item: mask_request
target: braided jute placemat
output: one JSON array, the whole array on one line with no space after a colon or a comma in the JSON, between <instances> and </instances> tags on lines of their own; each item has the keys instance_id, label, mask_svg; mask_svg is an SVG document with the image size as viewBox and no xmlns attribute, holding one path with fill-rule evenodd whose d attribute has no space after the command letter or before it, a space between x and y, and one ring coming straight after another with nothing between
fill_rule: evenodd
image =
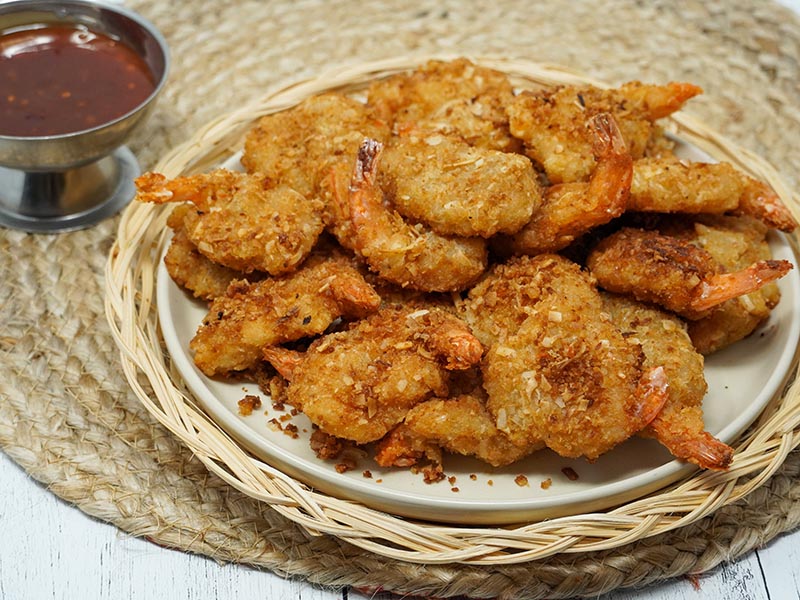
<instances>
[{"instance_id":1,"label":"braided jute placemat","mask_svg":"<svg viewBox=\"0 0 800 600\"><path fill-rule=\"evenodd\" d=\"M389 591L447 597L462 594L477 598L557 598L595 595L618 587L637 586L688 573L700 573L746 552L800 523L800 452L790 453L780 470L750 496L686 527L609 551L555 556L536 562L498 566L409 564L380 557L330 536L312 536L268 507L238 492L214 476L147 413L127 387L103 311L103 271L118 221L113 219L86 231L48 237L0 230L3 322L0 331L0 448L56 494L125 531L170 546L222 560L246 563L326 585L380 586ZM334 66L415 53L497 54L565 65L609 82L687 80L701 85L707 92L686 109L713 128L770 161L797 190L800 155L793 151L792 140L800 139L800 19L772 3L742 0L670 3L621 1L527 3L505 0L479 5L456 0L367 2L310 0L299 2L160 2L150 0L128 2L162 29L171 46L173 66L169 82L150 121L130 143L145 169L211 119L252 99L275 83L310 76Z\"/></svg>"}]
</instances>

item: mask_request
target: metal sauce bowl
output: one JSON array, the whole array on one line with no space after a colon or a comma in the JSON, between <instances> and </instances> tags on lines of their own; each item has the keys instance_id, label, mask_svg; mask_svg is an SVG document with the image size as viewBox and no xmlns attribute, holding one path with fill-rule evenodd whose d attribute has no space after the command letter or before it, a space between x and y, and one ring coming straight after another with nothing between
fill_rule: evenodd
<instances>
[{"instance_id":1,"label":"metal sauce bowl","mask_svg":"<svg viewBox=\"0 0 800 600\"><path fill-rule=\"evenodd\" d=\"M165 39L153 25L134 12L118 5L89 0L16 0L0 4L0 32L35 25L81 25L94 32L106 35L126 45L139 55L150 69L155 82L155 89L142 103L122 116L92 128L58 135L33 137L0 135L0 225L36 232L53 232L83 228L114 214L132 199L134 193L133 178L139 174L139 166L133 154L122 145L136 126L143 122L165 82L169 66L168 48Z\"/></svg>"}]
</instances>

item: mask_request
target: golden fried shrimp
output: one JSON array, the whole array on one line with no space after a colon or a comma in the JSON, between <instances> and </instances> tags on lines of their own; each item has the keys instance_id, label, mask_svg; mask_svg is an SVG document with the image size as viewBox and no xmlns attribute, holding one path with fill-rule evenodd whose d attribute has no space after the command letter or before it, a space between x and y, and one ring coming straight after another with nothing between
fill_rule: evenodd
<instances>
[{"instance_id":1,"label":"golden fried shrimp","mask_svg":"<svg viewBox=\"0 0 800 600\"><path fill-rule=\"evenodd\" d=\"M462 140L452 136L415 130L404 135L392 138L383 151L378 183L401 215L426 224L437 233L447 235L490 237L496 233L514 233L530 220L531 215L541 202L541 195L536 175L529 159L521 155L472 147Z\"/></svg>"},{"instance_id":2,"label":"golden fried shrimp","mask_svg":"<svg viewBox=\"0 0 800 600\"><path fill-rule=\"evenodd\" d=\"M551 183L566 183L586 180L595 167L591 138L584 124L588 118L602 112L610 112L617 121L629 152L634 159L642 158L653 137L661 131L653 122L678 110L687 100L701 92L700 88L687 83L671 83L662 86L630 82L615 89L603 90L593 87L560 87L552 90L520 93L507 107L511 133L524 141L526 154L543 166Z\"/></svg>"},{"instance_id":3,"label":"golden fried shrimp","mask_svg":"<svg viewBox=\"0 0 800 600\"><path fill-rule=\"evenodd\" d=\"M795 218L774 190L767 184L748 176L744 176L746 182L744 191L739 200L739 204L733 215L748 216L758 219L768 226L786 232L792 232L798 224Z\"/></svg>"},{"instance_id":4,"label":"golden fried shrimp","mask_svg":"<svg viewBox=\"0 0 800 600\"><path fill-rule=\"evenodd\" d=\"M385 206L383 194L376 182L379 160L383 145L373 140L366 140L360 148L352 180L348 202L351 224L352 246L381 277L405 287L426 291L457 291L465 288L478 278L487 266L487 253L485 240L478 238L465 238L441 236L419 224L412 225L404 221L400 215Z\"/></svg>"},{"instance_id":5,"label":"golden fried shrimp","mask_svg":"<svg viewBox=\"0 0 800 600\"><path fill-rule=\"evenodd\" d=\"M789 211L774 191L766 184L743 173L727 163L713 163L685 162L674 157L666 158L645 158L635 161L628 210L644 212L701 214L721 214L730 212L760 219L767 225L789 232L793 230L797 224Z\"/></svg>"},{"instance_id":6,"label":"golden fried shrimp","mask_svg":"<svg viewBox=\"0 0 800 600\"><path fill-rule=\"evenodd\" d=\"M578 182L553 185L547 189L544 202L540 208L534 212L533 217L520 231L507 240L500 241L499 245L504 251L516 254L539 254L561 250L582 234L621 215L626 209L631 184L632 160L613 117L608 113L601 113L589 119L587 124L593 132L593 151L597 164L588 182Z\"/></svg>"},{"instance_id":7,"label":"golden fried shrimp","mask_svg":"<svg viewBox=\"0 0 800 600\"><path fill-rule=\"evenodd\" d=\"M479 362L482 354L482 347L460 320L440 310L415 310L394 306L384 306L376 313L356 323L346 331L329 334L314 341L301 357L274 348L264 352L265 357L290 379L287 394L290 403L301 408L311 421L328 434L361 443L378 440L401 421L413 406L433 396L447 396L449 370L466 368Z\"/></svg>"},{"instance_id":8,"label":"golden fried shrimp","mask_svg":"<svg viewBox=\"0 0 800 600\"><path fill-rule=\"evenodd\" d=\"M554 255L540 255L535 257L521 256L512 258L505 263L496 263L475 286L471 288L466 298L457 305L458 313L469 325L475 336L486 346L491 346L517 331L527 317L533 313L538 302L546 295L556 293L562 277L571 270L570 263L561 257Z\"/></svg>"},{"instance_id":9,"label":"golden fried shrimp","mask_svg":"<svg viewBox=\"0 0 800 600\"><path fill-rule=\"evenodd\" d=\"M248 171L261 173L296 190L307 197L319 197L319 182L326 174L331 162L341 160L352 166L359 145L365 136L382 140L390 134L388 126L371 116L363 104L340 94L328 93L308 98L295 107L262 117L246 136L241 162Z\"/></svg>"},{"instance_id":10,"label":"golden fried shrimp","mask_svg":"<svg viewBox=\"0 0 800 600\"><path fill-rule=\"evenodd\" d=\"M457 135L473 146L514 153L522 148L520 142L509 133L505 107L513 97L513 89L505 73L475 65L465 58L452 61L430 61L411 73L403 73L372 83L368 91L368 105L380 119L394 124L396 130L401 131L409 126L449 135Z\"/></svg>"},{"instance_id":11,"label":"golden fried shrimp","mask_svg":"<svg viewBox=\"0 0 800 600\"><path fill-rule=\"evenodd\" d=\"M185 232L181 229L175 232L165 255L164 260L167 271L173 280L179 285L190 292L197 298L205 300L212 300L216 297L223 295L232 281L243 276L241 273L215 263L198 252L196 248L187 237Z\"/></svg>"},{"instance_id":12,"label":"golden fried shrimp","mask_svg":"<svg viewBox=\"0 0 800 600\"><path fill-rule=\"evenodd\" d=\"M672 157L670 158L643 158L634 162L632 183L628 209L633 211L667 213L723 213L736 209L744 189L744 184L740 172L727 163L710 163L688 162Z\"/></svg>"},{"instance_id":13,"label":"golden fried shrimp","mask_svg":"<svg viewBox=\"0 0 800 600\"><path fill-rule=\"evenodd\" d=\"M322 204L315 200L310 200L288 187L281 185L274 187L268 179L261 175L240 173L219 169L210 173L167 180L164 176L156 173L147 173L136 179L139 200L158 203L171 202L191 202L198 210L186 212L184 226L187 236L200 252L214 262L244 273L264 271L276 276L293 271L307 257L324 227L321 216Z\"/></svg>"},{"instance_id":14,"label":"golden fried shrimp","mask_svg":"<svg viewBox=\"0 0 800 600\"><path fill-rule=\"evenodd\" d=\"M383 467L409 467L423 458L441 465L441 450L459 454L473 456L495 467L508 465L543 447L542 443L518 445L512 442L506 434L499 430L485 405L485 395L480 388L471 393L448 399L431 399L417 405L410 410L401 424L387 434L378 444L375 457L376 462Z\"/></svg>"},{"instance_id":15,"label":"golden fried shrimp","mask_svg":"<svg viewBox=\"0 0 800 600\"><path fill-rule=\"evenodd\" d=\"M587 260L588 267L603 288L609 291L632 295L638 300L658 304L690 320L700 319L708 315L710 310L730 299L753 292L786 274L793 267L788 260L759 260L737 271L729 273L722 272L722 267L708 252L686 241L652 231L630 228L624 228L604 239L591 251Z\"/></svg>"},{"instance_id":16,"label":"golden fried shrimp","mask_svg":"<svg viewBox=\"0 0 800 600\"><path fill-rule=\"evenodd\" d=\"M225 293L228 285L235 279L244 277L242 273L215 263L198 252L194 244L189 240L184 227L184 220L187 213L191 211L190 204L180 204L175 207L168 217L167 224L174 232L164 259L167 272L176 283L193 294L196 298L210 300Z\"/></svg>"},{"instance_id":17,"label":"golden fried shrimp","mask_svg":"<svg viewBox=\"0 0 800 600\"><path fill-rule=\"evenodd\" d=\"M322 333L338 317L360 318L378 309L381 299L345 257L328 258L312 255L299 271L281 278L271 278L256 283L234 282L224 295L214 300L203 323L190 343L195 363L206 375L213 376L251 368L261 361L262 348Z\"/></svg>"},{"instance_id":18,"label":"golden fried shrimp","mask_svg":"<svg viewBox=\"0 0 800 600\"><path fill-rule=\"evenodd\" d=\"M749 217L700 215L692 223L682 219L662 220L659 230L663 233L693 243L709 253L726 271L737 271L759 261L768 260L772 257L766 238L768 227L761 222ZM776 283L772 282L755 291L727 301L718 306L706 317L689 323L689 334L697 350L706 355L728 346L746 337L768 318L772 310L780 301L780 291Z\"/></svg>"},{"instance_id":19,"label":"golden fried shrimp","mask_svg":"<svg viewBox=\"0 0 800 600\"><path fill-rule=\"evenodd\" d=\"M488 395L487 407L500 431L504 432L516 446L532 445L541 442L562 456L596 458L639 431L654 419L667 399L667 380L662 367L643 370L644 356L639 345L628 342L609 318L591 278L575 264L555 255L541 255L529 261L529 267L546 269L556 276L547 288L540 290L538 300L525 311L528 315L518 328L490 347L482 365L483 385Z\"/></svg>"},{"instance_id":20,"label":"golden fried shrimp","mask_svg":"<svg viewBox=\"0 0 800 600\"><path fill-rule=\"evenodd\" d=\"M662 367L669 382L667 401L661 411L640 434L649 437L654 437L675 456L707 469L725 470L732 460L733 450L706 431L703 419L702 401L707 389L703 368L704 362L702 355L695 350L684 322L676 316L619 295L603 294L604 307L610 313L612 320L628 339L641 345L645 355L644 368Z\"/></svg>"},{"instance_id":21,"label":"golden fried shrimp","mask_svg":"<svg viewBox=\"0 0 800 600\"><path fill-rule=\"evenodd\" d=\"M668 116L680 110L687 101L703 92L699 86L684 82L670 82L664 85L643 84L637 81L633 81L622 85L617 91L619 95L628 106L622 106L618 109L622 111L628 110L642 116L650 121L654 121ZM613 89L612 94L606 97L613 102L614 98Z\"/></svg>"}]
</instances>

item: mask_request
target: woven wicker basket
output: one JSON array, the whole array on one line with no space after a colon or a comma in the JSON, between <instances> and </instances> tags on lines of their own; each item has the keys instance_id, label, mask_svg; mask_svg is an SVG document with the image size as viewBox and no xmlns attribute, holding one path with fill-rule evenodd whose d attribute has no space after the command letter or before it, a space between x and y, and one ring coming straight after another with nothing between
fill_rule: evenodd
<instances>
[{"instance_id":1,"label":"woven wicker basket","mask_svg":"<svg viewBox=\"0 0 800 600\"><path fill-rule=\"evenodd\" d=\"M543 558L558 553L574 553L614 548L695 522L721 507L743 498L766 481L800 442L800 384L795 379L798 363L795 356L785 387L736 446L735 465L725 473L700 472L661 491L606 512L565 517L508 528L468 528L414 522L314 491L247 453L199 409L182 384L163 347L154 302L156 271L168 230L164 224L169 211L159 206L134 203L124 212L106 270L106 311L129 383L148 411L192 450L208 469L247 495L257 498L313 533L336 536L369 551L395 559L423 563L509 564ZM313 79L273 89L255 103L213 121L161 160L155 169L170 177L214 167L240 149L243 135L256 118L291 107L309 96L326 91L357 93L375 79L416 67L431 56L376 62L327 72ZM725 160L770 183L796 216L800 210L800 198L791 194L772 167L686 115L676 114L666 125L674 134L720 160ZM473 61L508 73L515 85L526 88L557 84L604 84L563 68L483 56Z\"/></svg>"}]
</instances>

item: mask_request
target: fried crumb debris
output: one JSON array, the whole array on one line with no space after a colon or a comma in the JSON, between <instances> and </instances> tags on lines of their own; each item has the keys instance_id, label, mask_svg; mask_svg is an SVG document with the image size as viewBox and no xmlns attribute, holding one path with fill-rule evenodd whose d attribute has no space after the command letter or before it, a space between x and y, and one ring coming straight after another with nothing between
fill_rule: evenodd
<instances>
[{"instance_id":1,"label":"fried crumb debris","mask_svg":"<svg viewBox=\"0 0 800 600\"><path fill-rule=\"evenodd\" d=\"M521 487L528 487L529 485L528 479L525 475L521 474L520 474L516 476L514 480L517 485Z\"/></svg>"},{"instance_id":2,"label":"fried crumb debris","mask_svg":"<svg viewBox=\"0 0 800 600\"><path fill-rule=\"evenodd\" d=\"M456 486L452 487L451 486L451 491L455 493L457 493L461 490Z\"/></svg>"},{"instance_id":3,"label":"fried crumb debris","mask_svg":"<svg viewBox=\"0 0 800 600\"><path fill-rule=\"evenodd\" d=\"M283 433L287 435L293 439L298 439L299 435L297 426L292 423L288 423L284 426Z\"/></svg>"},{"instance_id":4,"label":"fried crumb debris","mask_svg":"<svg viewBox=\"0 0 800 600\"><path fill-rule=\"evenodd\" d=\"M575 481L579 479L579 477L576 471L570 467L565 467L561 469L561 470L564 475L571 481Z\"/></svg>"},{"instance_id":5,"label":"fried crumb debris","mask_svg":"<svg viewBox=\"0 0 800 600\"><path fill-rule=\"evenodd\" d=\"M344 440L326 433L319 429L315 429L310 438L310 446L312 450L319 459L338 459L344 449L345 445Z\"/></svg>"},{"instance_id":6,"label":"fried crumb debris","mask_svg":"<svg viewBox=\"0 0 800 600\"><path fill-rule=\"evenodd\" d=\"M442 468L441 464L437 463L432 463L432 464L425 466L422 470L424 482L430 484L443 480L446 476Z\"/></svg>"},{"instance_id":7,"label":"fried crumb debris","mask_svg":"<svg viewBox=\"0 0 800 600\"><path fill-rule=\"evenodd\" d=\"M362 473L363 478L372 479L373 476L371 471L369 470L364 470Z\"/></svg>"},{"instance_id":8,"label":"fried crumb debris","mask_svg":"<svg viewBox=\"0 0 800 600\"><path fill-rule=\"evenodd\" d=\"M358 465L356 460L353 458L348 456L343 458L340 462L335 465L335 469L339 474L354 470L356 469Z\"/></svg>"},{"instance_id":9,"label":"fried crumb debris","mask_svg":"<svg viewBox=\"0 0 800 600\"><path fill-rule=\"evenodd\" d=\"M449 476L447 479L449 484L452 486L454 486L457 480L458 479L454 476Z\"/></svg>"},{"instance_id":10,"label":"fried crumb debris","mask_svg":"<svg viewBox=\"0 0 800 600\"><path fill-rule=\"evenodd\" d=\"M547 479L541 481L540 484L541 489L546 490L550 488L552 484L552 480L551 478L547 478Z\"/></svg>"},{"instance_id":11,"label":"fried crumb debris","mask_svg":"<svg viewBox=\"0 0 800 600\"><path fill-rule=\"evenodd\" d=\"M477 475L473 473L469 475L470 480L475 481L477 480Z\"/></svg>"},{"instance_id":12,"label":"fried crumb debris","mask_svg":"<svg viewBox=\"0 0 800 600\"><path fill-rule=\"evenodd\" d=\"M493 480L489 479L488 481L487 479L487 485L491 487L494 483Z\"/></svg>"},{"instance_id":13,"label":"fried crumb debris","mask_svg":"<svg viewBox=\"0 0 800 600\"><path fill-rule=\"evenodd\" d=\"M262 404L261 400L257 395L248 394L238 401L238 413L243 416L248 416L252 414L253 410L260 408Z\"/></svg>"}]
</instances>

